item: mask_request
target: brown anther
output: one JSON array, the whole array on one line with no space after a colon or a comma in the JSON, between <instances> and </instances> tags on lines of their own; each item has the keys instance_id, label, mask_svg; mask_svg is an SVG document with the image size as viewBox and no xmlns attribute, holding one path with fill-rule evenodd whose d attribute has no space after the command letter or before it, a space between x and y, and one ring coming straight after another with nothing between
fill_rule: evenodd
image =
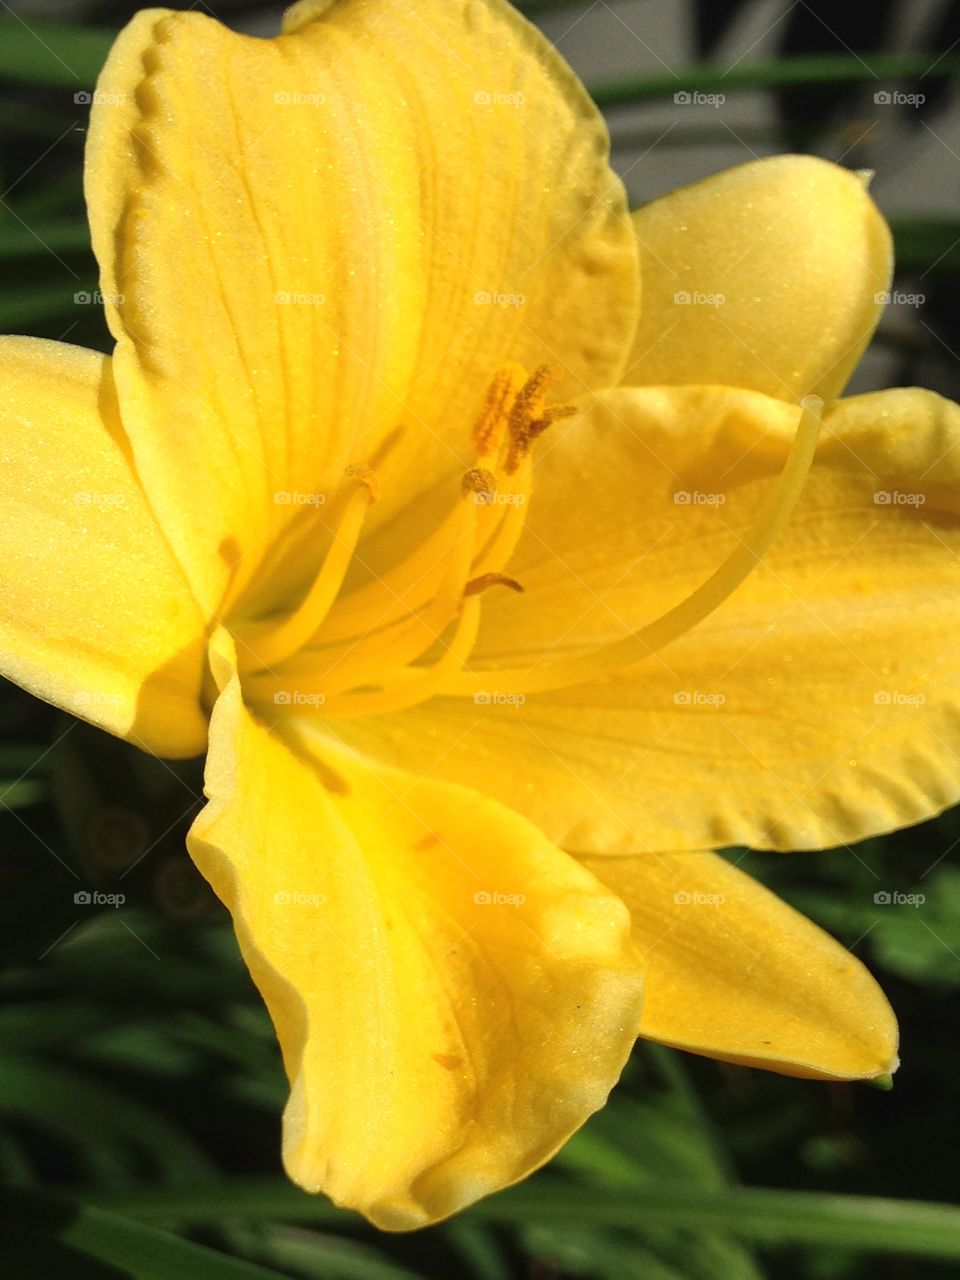
<instances>
[{"instance_id":1,"label":"brown anther","mask_svg":"<svg viewBox=\"0 0 960 1280\"><path fill-rule=\"evenodd\" d=\"M509 364L498 370L487 391L484 406L474 429L473 438L476 449L481 456L492 453L500 444L504 426L515 399L523 384L524 374L519 365Z\"/></svg>"},{"instance_id":2,"label":"brown anther","mask_svg":"<svg viewBox=\"0 0 960 1280\"><path fill-rule=\"evenodd\" d=\"M558 405L546 408L541 416L528 424L527 435L528 442L531 442L537 438L550 426L556 421L573 416L578 412L577 407L570 405Z\"/></svg>"},{"instance_id":3,"label":"brown anther","mask_svg":"<svg viewBox=\"0 0 960 1280\"><path fill-rule=\"evenodd\" d=\"M505 464L506 474L513 474L534 440L554 421L561 417L569 416L575 410L566 406L545 407L546 396L550 388L563 377L563 370L554 366L544 365L539 367L523 386L515 398L508 422L510 444Z\"/></svg>"},{"instance_id":4,"label":"brown anther","mask_svg":"<svg viewBox=\"0 0 960 1280\"><path fill-rule=\"evenodd\" d=\"M521 433L529 422L540 414L550 387L562 378L564 372L555 366L541 365L527 380L517 395L510 414L509 424L512 435Z\"/></svg>"},{"instance_id":5,"label":"brown anther","mask_svg":"<svg viewBox=\"0 0 960 1280\"><path fill-rule=\"evenodd\" d=\"M507 575L497 572L489 572L468 581L464 589L464 597L472 596L479 594L493 586L499 585L507 587L517 592L522 593L524 589L520 583Z\"/></svg>"},{"instance_id":6,"label":"brown anther","mask_svg":"<svg viewBox=\"0 0 960 1280\"><path fill-rule=\"evenodd\" d=\"M346 468L345 477L357 480L367 489L369 500L371 504L377 501L380 496L380 486L376 474L370 467L363 464L351 464Z\"/></svg>"},{"instance_id":7,"label":"brown anther","mask_svg":"<svg viewBox=\"0 0 960 1280\"><path fill-rule=\"evenodd\" d=\"M462 490L464 494L474 493L476 502L489 504L492 500L496 493L496 478L492 472L483 468L472 468L464 474L462 482Z\"/></svg>"}]
</instances>

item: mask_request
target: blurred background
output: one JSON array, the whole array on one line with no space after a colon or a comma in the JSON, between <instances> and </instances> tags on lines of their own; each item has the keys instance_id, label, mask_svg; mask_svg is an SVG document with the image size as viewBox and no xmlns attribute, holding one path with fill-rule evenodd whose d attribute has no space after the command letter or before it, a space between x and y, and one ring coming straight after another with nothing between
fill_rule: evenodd
<instances>
[{"instance_id":1,"label":"blurred background","mask_svg":"<svg viewBox=\"0 0 960 1280\"><path fill-rule=\"evenodd\" d=\"M960 1275L960 1218L915 1202L956 1200L960 1115L955 1091L960 1063L960 813L853 849L788 857L750 854L742 864L854 949L882 981L902 1021L904 1063L893 1091L789 1080L640 1045L611 1103L535 1179L442 1226L408 1237L388 1237L285 1184L279 1165L279 1118L286 1092L271 1026L241 964L225 915L185 857L184 835L201 802L201 765L155 762L3 684L0 688L0 1277L150 1277L477 1280L932 1280ZM614 159L635 204L755 156L796 149L876 172L872 191L893 225L899 262L895 296L853 389L917 383L960 399L960 93L960 4L936 0L879 0L871 5L780 0L627 0L587 4L529 0L526 8L584 79L610 119ZM83 211L80 168L90 94L112 36L138 6L84 1L0 3L0 332L32 334L108 349ZM280 8L221 0L215 16L244 31L275 31Z\"/></svg>"}]
</instances>

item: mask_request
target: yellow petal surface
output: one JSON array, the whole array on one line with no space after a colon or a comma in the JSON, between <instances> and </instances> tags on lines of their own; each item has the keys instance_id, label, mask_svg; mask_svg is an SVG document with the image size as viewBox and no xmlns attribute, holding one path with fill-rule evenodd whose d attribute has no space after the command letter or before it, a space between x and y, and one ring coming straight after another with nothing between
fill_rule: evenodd
<instances>
[{"instance_id":1,"label":"yellow petal surface","mask_svg":"<svg viewBox=\"0 0 960 1280\"><path fill-rule=\"evenodd\" d=\"M383 497L370 519L383 521L443 475L471 465L470 429L494 371L505 360L563 365L569 394L616 383L625 365L636 322L637 251L622 186L607 165L605 126L576 79L538 33L506 4L468 0L346 0L335 5L300 6L288 15L287 34L270 41L239 36L200 13L143 12L120 35L99 83L87 155L87 200L116 349L116 378L138 468L200 595L216 604L231 564L250 577L265 546L330 496L348 464L374 461L377 447L400 430L400 442L380 476Z\"/></svg>"},{"instance_id":2,"label":"yellow petal surface","mask_svg":"<svg viewBox=\"0 0 960 1280\"><path fill-rule=\"evenodd\" d=\"M646 997L639 1031L643 1037L723 1060L803 1077L846 1080L884 1075L896 1069L898 1036L895 1016L880 988L864 966L839 943L741 870L710 851L585 859L586 864L629 904L635 940L647 966Z\"/></svg>"},{"instance_id":3,"label":"yellow petal surface","mask_svg":"<svg viewBox=\"0 0 960 1280\"><path fill-rule=\"evenodd\" d=\"M191 854L233 914L241 947L275 1022L292 1088L284 1123L284 1160L294 1181L359 1210L384 1229L409 1229L443 1217L537 1168L603 1102L628 1056L640 1017L641 983L626 908L570 856L556 849L528 822L474 791L376 765L321 740L282 739L246 711L222 640L214 665L223 689L213 716L206 787L210 802L190 833Z\"/></svg>"},{"instance_id":4,"label":"yellow petal surface","mask_svg":"<svg viewBox=\"0 0 960 1280\"><path fill-rule=\"evenodd\" d=\"M856 840L927 818L960 798L956 761L960 745L960 408L931 393L903 389L841 401L827 414L815 464L794 515L750 578L706 621L647 660L610 679L555 692L526 695L496 672L555 656L566 659L620 637L672 608L703 581L751 527L763 495L784 462L799 410L751 392L692 387L622 390L571 425L537 461L525 534L508 568L525 593L488 591L475 666L489 671L488 690L476 698L440 698L392 718L337 722L341 738L441 778L464 778L526 814L562 846L595 852L714 847L740 843L759 848L819 848Z\"/></svg>"},{"instance_id":5,"label":"yellow petal surface","mask_svg":"<svg viewBox=\"0 0 960 1280\"><path fill-rule=\"evenodd\" d=\"M891 241L887 226L866 191L863 176L810 156L778 156L745 164L656 200L634 214L644 276L643 313L626 382L643 385L713 382L752 389L795 402L810 392L829 400L842 392L878 321L892 272Z\"/></svg>"},{"instance_id":6,"label":"yellow petal surface","mask_svg":"<svg viewBox=\"0 0 960 1280\"><path fill-rule=\"evenodd\" d=\"M203 751L207 729L200 705L200 687L205 658L202 617L147 505L128 463L115 405L109 361L99 354L63 344L27 338L0 338L0 506L0 672L36 695L162 756L190 756Z\"/></svg>"}]
</instances>

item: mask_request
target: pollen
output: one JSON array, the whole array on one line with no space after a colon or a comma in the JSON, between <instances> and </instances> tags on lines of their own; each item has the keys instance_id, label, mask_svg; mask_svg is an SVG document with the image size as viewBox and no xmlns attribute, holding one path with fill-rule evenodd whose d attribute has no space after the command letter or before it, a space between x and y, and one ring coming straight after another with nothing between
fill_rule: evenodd
<instances>
[{"instance_id":1,"label":"pollen","mask_svg":"<svg viewBox=\"0 0 960 1280\"><path fill-rule=\"evenodd\" d=\"M483 468L472 468L465 473L463 479L462 486L464 494L471 493L477 495L478 499L487 502L491 502L496 493L496 478L490 470Z\"/></svg>"},{"instance_id":2,"label":"pollen","mask_svg":"<svg viewBox=\"0 0 960 1280\"><path fill-rule=\"evenodd\" d=\"M465 669L479 633L485 593L496 587L520 594L524 586L505 571L522 535L530 500L533 468L527 464L532 445L550 424L577 411L573 407L547 404L549 394L564 373L546 363L529 374L518 362L501 365L488 385L472 435L476 453L472 465L461 474L460 491L449 492L450 509L438 509L438 525L382 578L353 587L349 575L370 505L379 498L383 459L401 434L399 427L369 459L347 468L329 513L330 542L314 580L299 604L286 617L256 619L246 630L242 661L248 697L272 705L296 680L299 694L320 694L325 716L365 716L401 710L426 700L458 677L471 678ZM290 661L290 670L277 670Z\"/></svg>"},{"instance_id":3,"label":"pollen","mask_svg":"<svg viewBox=\"0 0 960 1280\"><path fill-rule=\"evenodd\" d=\"M375 472L371 467L361 464L352 464L345 469L345 477L356 480L367 490L368 498L371 505L380 499L380 485Z\"/></svg>"},{"instance_id":4,"label":"pollen","mask_svg":"<svg viewBox=\"0 0 960 1280\"><path fill-rule=\"evenodd\" d=\"M495 375L487 391L484 405L473 431L473 440L479 456L488 456L497 452L505 437L512 408L525 383L526 375L521 366L511 362L500 368Z\"/></svg>"},{"instance_id":5,"label":"pollen","mask_svg":"<svg viewBox=\"0 0 960 1280\"><path fill-rule=\"evenodd\" d=\"M555 366L542 365L526 381L514 398L507 425L508 429L509 446L504 468L507 474L515 473L520 463L529 451L532 444L553 422L576 413L575 407L561 405L546 407L546 399L550 390L563 376L563 371Z\"/></svg>"}]
</instances>

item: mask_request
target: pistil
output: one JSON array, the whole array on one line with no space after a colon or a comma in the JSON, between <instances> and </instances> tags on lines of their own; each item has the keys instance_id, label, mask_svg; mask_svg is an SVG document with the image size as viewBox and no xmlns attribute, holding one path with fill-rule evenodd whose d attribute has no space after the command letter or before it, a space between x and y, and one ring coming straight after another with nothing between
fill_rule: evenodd
<instances>
[{"instance_id":1,"label":"pistil","mask_svg":"<svg viewBox=\"0 0 960 1280\"><path fill-rule=\"evenodd\" d=\"M277 624L261 623L261 633L243 636L254 656L245 662L245 688L254 701L267 701L295 680L300 690L324 695L324 713L333 716L370 715L403 709L435 696L471 696L489 685L490 672L465 669L479 633L481 598L496 585L522 592L522 584L503 572L522 531L530 482L530 447L548 425L573 411L565 406L546 406L545 399L559 372L545 365L528 378L512 364L499 372L492 383L473 437L480 456L465 474L456 506L437 532L397 573L411 591L431 576L435 585L424 606L412 608L407 596L394 594L371 625L369 604L377 597L374 583L356 593L355 621L367 623L360 632L324 648L323 624L333 609L358 544L368 506L377 496L376 478L368 468L350 467L344 484L352 487L320 572L298 609ZM524 669L497 669L498 683L516 693L543 692L595 680L641 661L689 631L715 611L754 570L796 505L814 457L823 402L812 396L802 403L797 431L782 472L763 503L753 529L707 579L683 601L628 637L569 660L536 659ZM441 656L425 662L439 644Z\"/></svg>"},{"instance_id":2,"label":"pistil","mask_svg":"<svg viewBox=\"0 0 960 1280\"><path fill-rule=\"evenodd\" d=\"M670 610L623 640L604 646L575 659L563 661L536 660L525 668L496 670L499 684L513 692L526 694L566 688L610 675L646 658L689 631L715 611L755 569L795 507L812 464L821 423L822 401L810 396L802 404L798 428L784 469L762 506L754 528L699 588ZM471 696L489 686L490 672L463 670L448 678L437 692L444 695Z\"/></svg>"}]
</instances>

